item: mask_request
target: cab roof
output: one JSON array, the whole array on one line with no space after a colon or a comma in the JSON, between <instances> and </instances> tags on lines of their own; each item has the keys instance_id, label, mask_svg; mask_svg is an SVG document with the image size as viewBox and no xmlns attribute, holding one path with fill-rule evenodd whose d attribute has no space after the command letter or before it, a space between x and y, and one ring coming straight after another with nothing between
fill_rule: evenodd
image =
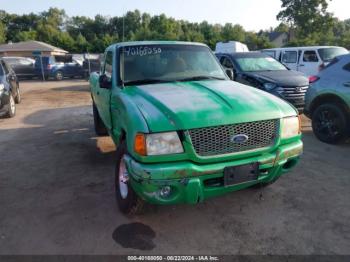
<instances>
[{"instance_id":1,"label":"cab roof","mask_svg":"<svg viewBox=\"0 0 350 262\"><path fill-rule=\"evenodd\" d=\"M288 47L274 48L264 49L262 50L267 51L284 50L294 49L302 50L309 49L313 49L330 48L343 48L345 47L337 46L302 46L300 47Z\"/></svg>"},{"instance_id":2,"label":"cab roof","mask_svg":"<svg viewBox=\"0 0 350 262\"><path fill-rule=\"evenodd\" d=\"M208 46L202 43L195 42L177 41L131 41L129 42L124 42L116 43L111 45L107 48L108 50L121 47L135 46L140 45L189 45L204 46Z\"/></svg>"}]
</instances>

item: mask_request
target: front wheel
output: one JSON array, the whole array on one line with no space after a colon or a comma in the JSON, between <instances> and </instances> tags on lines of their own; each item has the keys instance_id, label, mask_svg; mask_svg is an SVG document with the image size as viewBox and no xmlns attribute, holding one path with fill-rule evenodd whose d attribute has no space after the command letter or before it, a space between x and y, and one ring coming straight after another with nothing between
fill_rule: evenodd
<instances>
[{"instance_id":1,"label":"front wheel","mask_svg":"<svg viewBox=\"0 0 350 262\"><path fill-rule=\"evenodd\" d=\"M345 140L348 136L349 124L346 115L342 109L338 106L334 104L322 104L316 108L312 116L312 125L313 131L315 135L320 141L331 144L336 144L341 142Z\"/></svg>"},{"instance_id":2,"label":"front wheel","mask_svg":"<svg viewBox=\"0 0 350 262\"><path fill-rule=\"evenodd\" d=\"M16 89L17 93L15 100L15 103L19 104L21 101L21 95L18 83L16 88L17 90Z\"/></svg>"},{"instance_id":3,"label":"front wheel","mask_svg":"<svg viewBox=\"0 0 350 262\"><path fill-rule=\"evenodd\" d=\"M55 74L55 78L58 82L59 81L63 80L63 72L61 71L57 71Z\"/></svg>"},{"instance_id":4,"label":"front wheel","mask_svg":"<svg viewBox=\"0 0 350 262\"><path fill-rule=\"evenodd\" d=\"M15 99L14 99L12 94L10 94L9 99L9 108L7 114L5 116L9 118L11 118L15 116L16 112L16 110Z\"/></svg>"},{"instance_id":5,"label":"front wheel","mask_svg":"<svg viewBox=\"0 0 350 262\"><path fill-rule=\"evenodd\" d=\"M118 147L117 152L117 157L116 155L117 160L115 174L115 190L117 203L119 208L122 213L129 215L138 214L142 212L144 205L144 201L137 195L133 189L130 184L130 179L129 175L124 158L127 152L126 143L122 142Z\"/></svg>"}]
</instances>

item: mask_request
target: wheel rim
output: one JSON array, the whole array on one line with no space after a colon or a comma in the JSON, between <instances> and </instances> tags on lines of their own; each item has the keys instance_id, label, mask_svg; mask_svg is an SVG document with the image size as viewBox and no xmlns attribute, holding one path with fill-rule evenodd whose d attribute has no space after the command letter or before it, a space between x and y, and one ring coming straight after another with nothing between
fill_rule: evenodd
<instances>
[{"instance_id":1,"label":"wheel rim","mask_svg":"<svg viewBox=\"0 0 350 262\"><path fill-rule=\"evenodd\" d=\"M15 102L12 95L10 97L10 109L12 114L14 114L16 109L15 106Z\"/></svg>"},{"instance_id":2,"label":"wheel rim","mask_svg":"<svg viewBox=\"0 0 350 262\"><path fill-rule=\"evenodd\" d=\"M127 169L125 163L123 156L119 167L119 172L118 176L119 178L119 189L122 199L126 199L128 195L128 181L129 177Z\"/></svg>"},{"instance_id":3,"label":"wheel rim","mask_svg":"<svg viewBox=\"0 0 350 262\"><path fill-rule=\"evenodd\" d=\"M56 78L59 80L63 79L62 78L62 73L61 72L57 72L56 74Z\"/></svg>"},{"instance_id":4,"label":"wheel rim","mask_svg":"<svg viewBox=\"0 0 350 262\"><path fill-rule=\"evenodd\" d=\"M316 117L316 126L315 126L318 133L328 138L333 138L337 136L341 131L341 126L340 122L341 120L339 115L333 110L329 108L327 108L323 110L319 112L319 113Z\"/></svg>"}]
</instances>

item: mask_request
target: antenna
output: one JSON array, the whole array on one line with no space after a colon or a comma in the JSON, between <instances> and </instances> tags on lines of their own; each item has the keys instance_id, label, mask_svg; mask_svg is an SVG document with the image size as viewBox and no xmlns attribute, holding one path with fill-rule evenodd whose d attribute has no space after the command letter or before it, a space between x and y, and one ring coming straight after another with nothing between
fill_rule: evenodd
<instances>
[{"instance_id":1,"label":"antenna","mask_svg":"<svg viewBox=\"0 0 350 262\"><path fill-rule=\"evenodd\" d=\"M125 74L125 69L124 62L125 64L124 56L125 52L124 54L124 47L123 45L121 54L120 58L122 62L121 65L122 76L121 78L122 88L126 87L124 86ZM125 40L125 10L123 13L122 28L123 26L122 31L123 35L122 36L122 42L126 41Z\"/></svg>"},{"instance_id":2,"label":"antenna","mask_svg":"<svg viewBox=\"0 0 350 262\"><path fill-rule=\"evenodd\" d=\"M125 38L125 11L123 15L123 21L122 19L123 23L123 25L122 25L123 27L122 30L123 28L122 33L123 31L122 41L124 42L125 41L124 36Z\"/></svg>"}]
</instances>

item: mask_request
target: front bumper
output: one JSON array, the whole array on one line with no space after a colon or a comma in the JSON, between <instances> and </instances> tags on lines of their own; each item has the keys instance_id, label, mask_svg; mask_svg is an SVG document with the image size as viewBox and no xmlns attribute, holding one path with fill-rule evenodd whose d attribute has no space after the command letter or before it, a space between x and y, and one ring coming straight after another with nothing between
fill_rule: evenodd
<instances>
[{"instance_id":1,"label":"front bumper","mask_svg":"<svg viewBox=\"0 0 350 262\"><path fill-rule=\"evenodd\" d=\"M300 140L280 147L275 152L269 153L254 157L237 160L229 162L201 165L190 162L175 162L155 164L147 164L139 163L129 156L125 157L130 179L131 186L140 197L148 202L155 204L172 204L185 203L194 204L202 201L208 198L239 190L261 182L268 182L275 179L292 168L296 164L304 146ZM229 186L223 186L223 170L225 167L249 164L247 163L259 162L260 175L257 181L248 182ZM171 192L169 196L165 197L161 197L160 190L166 186L170 186Z\"/></svg>"}]
</instances>

